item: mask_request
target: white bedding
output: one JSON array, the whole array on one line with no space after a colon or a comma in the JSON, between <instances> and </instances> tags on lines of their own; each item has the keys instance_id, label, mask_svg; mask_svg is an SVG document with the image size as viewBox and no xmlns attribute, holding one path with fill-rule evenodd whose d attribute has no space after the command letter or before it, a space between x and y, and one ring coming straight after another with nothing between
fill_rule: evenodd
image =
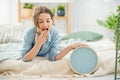
<instances>
[{"instance_id":1,"label":"white bedding","mask_svg":"<svg viewBox=\"0 0 120 80\"><path fill-rule=\"evenodd\" d=\"M85 77L95 76L99 76L107 74L112 73L114 72L115 62L115 46L113 42L106 38L102 38L104 39L98 41L92 42L83 42L89 45L89 47L93 48L96 52L98 55L99 61L100 63L97 69L94 73L90 74L83 75L75 74L72 70L69 63L69 54L67 54L64 58L64 59L58 61L54 61L52 62L47 60L47 59L39 57L35 58L32 62L24 62L21 60L5 60L0 62L0 77L14 77L33 76L37 76L41 77L45 75L46 76L54 77L58 76L57 77L61 76L65 77L66 74L69 78L71 76L76 77L80 77L87 76ZM63 49L61 48L65 47L70 44L75 42L79 42L79 40L68 40L70 41L65 41L61 42L60 48ZM120 65L118 65L118 70L120 73ZM63 44L67 43L66 44L66 45Z\"/></svg>"},{"instance_id":2,"label":"white bedding","mask_svg":"<svg viewBox=\"0 0 120 80\"><path fill-rule=\"evenodd\" d=\"M18 42L22 41L22 39L23 33L26 27L20 23L19 24L13 25L0 25L0 43L7 43L14 42Z\"/></svg>"}]
</instances>

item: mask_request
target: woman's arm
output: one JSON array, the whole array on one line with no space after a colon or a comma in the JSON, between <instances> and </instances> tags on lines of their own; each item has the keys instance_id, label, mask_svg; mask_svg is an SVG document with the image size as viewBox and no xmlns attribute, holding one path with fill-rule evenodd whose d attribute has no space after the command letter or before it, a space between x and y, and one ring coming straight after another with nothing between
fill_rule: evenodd
<instances>
[{"instance_id":1,"label":"woman's arm","mask_svg":"<svg viewBox=\"0 0 120 80\"><path fill-rule=\"evenodd\" d=\"M63 58L68 52L76 48L83 46L87 46L87 45L79 43L74 43L76 44L73 44L67 47L63 50L58 53L55 58L55 60L59 60Z\"/></svg>"},{"instance_id":2,"label":"woman's arm","mask_svg":"<svg viewBox=\"0 0 120 80\"><path fill-rule=\"evenodd\" d=\"M31 60L36 56L36 52L37 54L40 48L41 48L42 44L41 45L37 44L35 44L33 48L28 52L27 52L23 58L24 58L24 60L30 61Z\"/></svg>"},{"instance_id":3,"label":"woman's arm","mask_svg":"<svg viewBox=\"0 0 120 80\"><path fill-rule=\"evenodd\" d=\"M48 31L46 30L42 32L40 36L36 35L38 34L36 32L35 40L35 44L32 49L28 52L26 54L24 57L24 59L29 61L33 59L36 55L36 52L37 54L39 50L46 41L48 37Z\"/></svg>"}]
</instances>

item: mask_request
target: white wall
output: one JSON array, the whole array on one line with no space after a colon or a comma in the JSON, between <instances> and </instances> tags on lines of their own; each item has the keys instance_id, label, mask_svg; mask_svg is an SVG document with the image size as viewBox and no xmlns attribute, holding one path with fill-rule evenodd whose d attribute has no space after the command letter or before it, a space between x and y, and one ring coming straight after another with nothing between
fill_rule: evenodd
<instances>
[{"instance_id":1,"label":"white wall","mask_svg":"<svg viewBox=\"0 0 120 80\"><path fill-rule=\"evenodd\" d=\"M91 28L95 27L93 26L98 26L96 22L97 19L105 19L111 12L115 12L117 8L117 7L116 3L105 3L101 1L103 0L99 1L101 0L93 0L87 1L85 2L84 0L82 1L81 2L79 6L79 16L78 16L80 20L79 23L80 21L79 27L80 25L80 31L82 29L86 29L84 30ZM86 28L87 26L88 28Z\"/></svg>"},{"instance_id":2,"label":"white wall","mask_svg":"<svg viewBox=\"0 0 120 80\"><path fill-rule=\"evenodd\" d=\"M117 8L117 3L110 2L106 2L105 4L104 0L71 0L71 32L80 31L92 31L100 33L111 39L113 35L113 33L107 29L103 27L98 25L96 21L98 19L102 19L104 20L106 16L110 14L111 12L115 12ZM0 24L17 24L18 18L17 20L18 16L17 18L18 14L18 11L17 0L1 0L0 7L1 12L0 13ZM57 21L56 22L57 28L61 33L65 33L66 31L66 24L64 20L60 22L59 20ZM30 23L28 19L28 22L26 21L22 23L26 26L30 26L32 25L28 23ZM53 5L54 4L50 5L53 6Z\"/></svg>"},{"instance_id":3,"label":"white wall","mask_svg":"<svg viewBox=\"0 0 120 80\"><path fill-rule=\"evenodd\" d=\"M0 24L17 24L18 23L17 20L17 9L18 11L17 6L17 0L0 0Z\"/></svg>"},{"instance_id":4,"label":"white wall","mask_svg":"<svg viewBox=\"0 0 120 80\"><path fill-rule=\"evenodd\" d=\"M17 24L18 22L18 0L9 0L10 2L10 15L11 13L10 20L10 24Z\"/></svg>"},{"instance_id":5,"label":"white wall","mask_svg":"<svg viewBox=\"0 0 120 80\"><path fill-rule=\"evenodd\" d=\"M100 33L109 38L112 40L113 38L113 32L112 32L109 30L103 27L98 25L96 20L99 19L105 20L105 18L109 15L110 15L111 12L114 12L112 13L116 12L117 8L117 3L110 2L106 2L105 4L104 0L80 0L79 3L78 7L77 9L79 14L78 14L76 18L76 22L79 22L75 24L78 24L79 28L76 28L80 31L84 31L82 30L87 31L92 31ZM73 14L72 16L74 16ZM75 31L74 29L73 31Z\"/></svg>"},{"instance_id":6,"label":"white wall","mask_svg":"<svg viewBox=\"0 0 120 80\"><path fill-rule=\"evenodd\" d=\"M10 6L9 8L10 4L9 5L10 1L8 0L0 0L0 24L9 24L10 22L10 16L9 11L10 13Z\"/></svg>"}]
</instances>

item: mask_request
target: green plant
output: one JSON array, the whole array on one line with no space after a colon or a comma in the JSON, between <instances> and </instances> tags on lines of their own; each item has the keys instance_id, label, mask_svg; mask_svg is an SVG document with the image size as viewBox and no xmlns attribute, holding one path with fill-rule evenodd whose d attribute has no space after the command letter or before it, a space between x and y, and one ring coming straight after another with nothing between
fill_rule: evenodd
<instances>
[{"instance_id":1,"label":"green plant","mask_svg":"<svg viewBox=\"0 0 120 80\"><path fill-rule=\"evenodd\" d=\"M30 3L25 3L23 7L23 8L28 9L33 9L34 5Z\"/></svg>"},{"instance_id":2,"label":"green plant","mask_svg":"<svg viewBox=\"0 0 120 80\"><path fill-rule=\"evenodd\" d=\"M115 31L114 35L115 33L114 39L115 37L116 47L116 54L119 55L115 57L117 58L119 63L120 63L120 54L117 54L120 52L118 52L120 49L120 11L118 10L117 9L118 12L116 25Z\"/></svg>"},{"instance_id":3,"label":"green plant","mask_svg":"<svg viewBox=\"0 0 120 80\"><path fill-rule=\"evenodd\" d=\"M102 26L106 27L110 29L115 29L117 20L117 15L113 13L111 15L107 16L106 20L105 21L99 20L97 20L97 23Z\"/></svg>"},{"instance_id":4,"label":"green plant","mask_svg":"<svg viewBox=\"0 0 120 80\"><path fill-rule=\"evenodd\" d=\"M111 13L111 14L107 16L105 21L101 20L97 20L97 23L100 25L110 29L115 29L118 15L116 14L118 13ZM120 5L118 5L118 7L117 11L120 11Z\"/></svg>"},{"instance_id":5,"label":"green plant","mask_svg":"<svg viewBox=\"0 0 120 80\"><path fill-rule=\"evenodd\" d=\"M55 14L55 8L52 8L51 11L53 14L54 16Z\"/></svg>"},{"instance_id":6,"label":"green plant","mask_svg":"<svg viewBox=\"0 0 120 80\"><path fill-rule=\"evenodd\" d=\"M57 10L65 10L65 6L64 6L61 4L59 4L57 8L59 9Z\"/></svg>"},{"instance_id":7,"label":"green plant","mask_svg":"<svg viewBox=\"0 0 120 80\"><path fill-rule=\"evenodd\" d=\"M115 35L116 48L116 53L118 56L117 57L119 64L120 62L120 54L118 54L118 52L120 49L120 5L118 5L118 10L117 11L118 15L117 13L117 19L115 31L114 35Z\"/></svg>"},{"instance_id":8,"label":"green plant","mask_svg":"<svg viewBox=\"0 0 120 80\"><path fill-rule=\"evenodd\" d=\"M111 15L108 15L105 21L101 20L97 20L97 23L102 26L106 27L110 29L113 29L114 31L114 39L116 43L116 51L118 55L118 50L120 50L120 5L118 5L118 10L117 8L116 13L112 13ZM120 53L117 58L117 59L120 64Z\"/></svg>"}]
</instances>

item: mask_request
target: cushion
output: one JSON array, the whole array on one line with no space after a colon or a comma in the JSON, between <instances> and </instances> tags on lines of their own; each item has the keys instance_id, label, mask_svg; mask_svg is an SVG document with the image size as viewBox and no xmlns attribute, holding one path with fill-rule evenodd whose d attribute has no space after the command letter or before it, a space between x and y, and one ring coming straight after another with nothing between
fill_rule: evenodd
<instances>
[{"instance_id":1,"label":"cushion","mask_svg":"<svg viewBox=\"0 0 120 80\"><path fill-rule=\"evenodd\" d=\"M22 41L23 31L24 33L24 26L23 28L22 24L18 24L16 25L0 25L0 44L3 43L9 43L14 42L18 42Z\"/></svg>"},{"instance_id":2,"label":"cushion","mask_svg":"<svg viewBox=\"0 0 120 80\"><path fill-rule=\"evenodd\" d=\"M102 39L103 35L102 35L98 33L87 31L83 31L79 32L76 32L69 34L66 36L62 38L62 40L75 39L79 39L83 41L96 41L100 39Z\"/></svg>"}]
</instances>

